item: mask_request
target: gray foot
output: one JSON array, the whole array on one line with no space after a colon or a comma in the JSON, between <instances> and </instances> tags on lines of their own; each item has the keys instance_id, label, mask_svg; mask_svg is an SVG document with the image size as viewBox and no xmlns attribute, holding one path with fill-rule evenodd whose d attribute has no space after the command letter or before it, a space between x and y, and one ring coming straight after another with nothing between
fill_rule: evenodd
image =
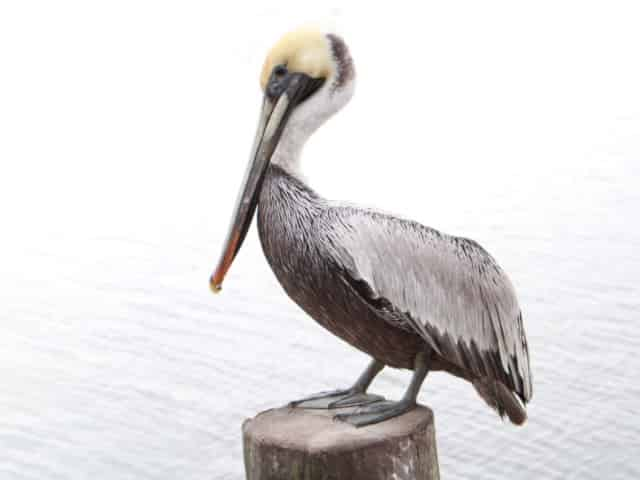
<instances>
[{"instance_id":1,"label":"gray foot","mask_svg":"<svg viewBox=\"0 0 640 480\"><path fill-rule=\"evenodd\" d=\"M397 402L387 401L382 401L363 406L352 412L334 415L334 419L341 421L346 422L358 427L374 424L403 414L414 408L416 404L414 401L401 400Z\"/></svg>"},{"instance_id":2,"label":"gray foot","mask_svg":"<svg viewBox=\"0 0 640 480\"><path fill-rule=\"evenodd\" d=\"M355 391L354 389L339 390L323 392L295 401L289 403L289 407L309 409L333 409L338 408L363 406L385 400L382 396Z\"/></svg>"}]
</instances>

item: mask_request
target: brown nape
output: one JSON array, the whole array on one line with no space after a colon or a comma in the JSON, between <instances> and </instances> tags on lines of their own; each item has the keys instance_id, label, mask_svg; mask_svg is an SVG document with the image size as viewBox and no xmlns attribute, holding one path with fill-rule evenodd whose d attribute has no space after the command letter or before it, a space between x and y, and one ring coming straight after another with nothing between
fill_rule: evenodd
<instances>
[{"instance_id":1,"label":"brown nape","mask_svg":"<svg viewBox=\"0 0 640 480\"><path fill-rule=\"evenodd\" d=\"M355 70L353 62L348 49L343 39L335 34L328 34L327 36L330 42L332 53L338 66L336 74L335 84L336 88L340 88L348 82L352 80L355 74Z\"/></svg>"}]
</instances>

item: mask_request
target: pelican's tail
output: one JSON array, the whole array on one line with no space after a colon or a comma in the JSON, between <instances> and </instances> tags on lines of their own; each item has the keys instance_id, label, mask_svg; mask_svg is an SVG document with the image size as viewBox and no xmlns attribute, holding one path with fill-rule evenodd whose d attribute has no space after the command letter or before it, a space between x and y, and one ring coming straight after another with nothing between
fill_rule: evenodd
<instances>
[{"instance_id":1,"label":"pelican's tail","mask_svg":"<svg viewBox=\"0 0 640 480\"><path fill-rule=\"evenodd\" d=\"M476 390L489 406L497 412L502 418L506 415L513 424L518 425L524 424L527 418L526 408L517 395L500 382L485 378L474 380L472 383Z\"/></svg>"}]
</instances>

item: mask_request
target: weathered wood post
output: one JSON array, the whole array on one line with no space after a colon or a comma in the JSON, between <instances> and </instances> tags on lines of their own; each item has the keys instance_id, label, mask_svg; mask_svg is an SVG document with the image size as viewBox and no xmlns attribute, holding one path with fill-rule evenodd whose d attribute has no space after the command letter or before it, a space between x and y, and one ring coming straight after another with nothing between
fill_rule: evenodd
<instances>
[{"instance_id":1,"label":"weathered wood post","mask_svg":"<svg viewBox=\"0 0 640 480\"><path fill-rule=\"evenodd\" d=\"M428 407L420 406L403 415L378 424L360 428L332 419L337 410L314 410L284 407L265 411L245 421L242 427L246 480L430 480L439 479L433 412Z\"/></svg>"}]
</instances>

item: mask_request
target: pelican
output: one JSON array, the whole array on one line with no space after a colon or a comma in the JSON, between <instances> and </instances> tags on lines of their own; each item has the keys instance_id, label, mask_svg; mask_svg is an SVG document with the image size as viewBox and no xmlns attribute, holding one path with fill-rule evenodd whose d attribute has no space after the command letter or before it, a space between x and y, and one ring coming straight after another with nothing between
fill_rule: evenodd
<instances>
[{"instance_id":1,"label":"pelican","mask_svg":"<svg viewBox=\"0 0 640 480\"><path fill-rule=\"evenodd\" d=\"M369 365L350 388L320 393L291 403L291 407L331 409L347 406L335 418L359 426L377 423L403 414L414 407L421 386L429 371L444 371L470 382L488 406L517 425L524 424L532 387L528 348L520 309L512 283L493 257L474 240L449 235L409 220L324 199L306 183L299 166L302 149L309 137L330 117L341 109L353 95L356 76L353 61L343 38L314 29L300 29L284 35L268 53L259 79L264 94L256 137L220 260L210 279L210 288L217 293L243 242L257 207L259 236L266 259L286 294L323 327L371 357ZM386 366L414 371L403 398L395 402L366 392L374 378Z\"/></svg>"}]
</instances>

